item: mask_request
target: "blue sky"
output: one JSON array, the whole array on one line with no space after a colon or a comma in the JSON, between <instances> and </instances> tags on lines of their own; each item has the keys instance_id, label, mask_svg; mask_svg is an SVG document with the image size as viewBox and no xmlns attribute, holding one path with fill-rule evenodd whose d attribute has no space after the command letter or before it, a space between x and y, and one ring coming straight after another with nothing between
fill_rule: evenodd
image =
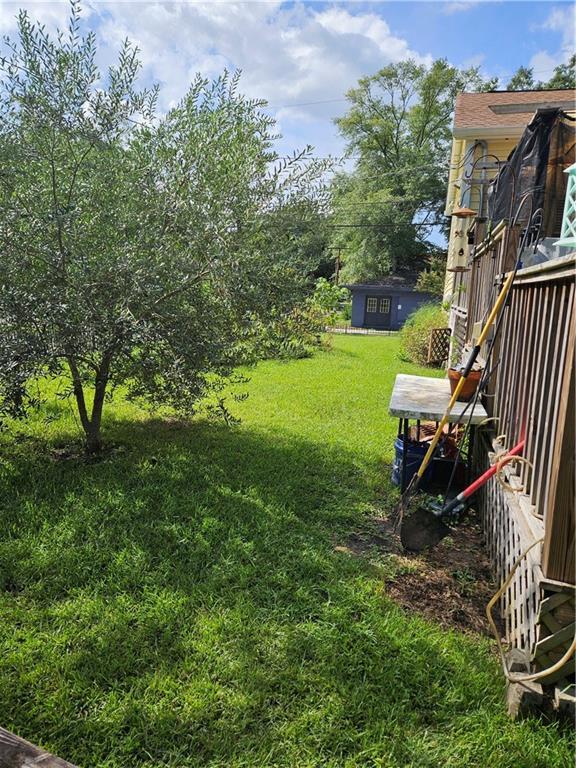
<instances>
[{"instance_id":1,"label":"blue sky","mask_svg":"<svg viewBox=\"0 0 576 768\"><path fill-rule=\"evenodd\" d=\"M556 64L566 61L574 47L574 4L558 2L477 2L467 1L287 3L271 0L264 2L139 2L128 0L115 3L87 0L84 5L85 28L96 32L101 49L101 64L110 63L125 35L137 43L142 50L143 82L158 81L162 86L161 109L167 109L181 98L196 71L212 77L225 67L243 70L242 88L251 96L266 97L284 135L281 152L311 143L320 155L342 153L343 145L332 120L346 109L344 94L363 75L373 73L385 64L411 57L426 63L440 56L459 66L480 65L483 74L500 77L503 88L512 72L521 64L534 66L536 76L547 80ZM66 22L66 2L1 0L0 7L0 34L14 34L14 16L21 6L52 29Z\"/></svg>"}]
</instances>

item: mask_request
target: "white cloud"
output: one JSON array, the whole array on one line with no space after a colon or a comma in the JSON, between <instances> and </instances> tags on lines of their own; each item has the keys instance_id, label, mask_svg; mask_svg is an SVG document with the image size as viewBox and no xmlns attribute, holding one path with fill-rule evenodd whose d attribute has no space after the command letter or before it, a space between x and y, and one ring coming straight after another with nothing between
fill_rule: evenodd
<instances>
[{"instance_id":1,"label":"white cloud","mask_svg":"<svg viewBox=\"0 0 576 768\"><path fill-rule=\"evenodd\" d=\"M479 4L479 0L461 0L453 2L446 3L443 7L443 13L450 15L455 13L464 12L470 10Z\"/></svg>"},{"instance_id":2,"label":"white cloud","mask_svg":"<svg viewBox=\"0 0 576 768\"><path fill-rule=\"evenodd\" d=\"M559 47L552 51L542 49L532 56L529 64L534 70L536 78L544 80L549 79L554 68L560 64L566 63L574 51L574 42L576 34L576 7L571 3L561 7L554 7L545 21L540 28L552 32L560 33L561 39Z\"/></svg>"},{"instance_id":3,"label":"white cloud","mask_svg":"<svg viewBox=\"0 0 576 768\"><path fill-rule=\"evenodd\" d=\"M12 0L1 0L0 5L0 35L12 35L17 26L17 18L20 8L27 10L32 21L36 21L40 24L45 25L47 30L52 32L59 28L66 28L69 11L69 6L67 2L53 2L40 0L39 2L29 3ZM82 17L86 18L90 13L90 9L85 9Z\"/></svg>"},{"instance_id":4,"label":"white cloud","mask_svg":"<svg viewBox=\"0 0 576 768\"><path fill-rule=\"evenodd\" d=\"M386 64L411 57L429 63L431 58L411 49L405 40L394 34L382 16L360 9L299 4L287 6L278 0L271 2L104 2L90 0L84 14L97 34L101 65L111 64L123 39L127 37L140 47L144 81L158 81L161 85L161 109L167 109L182 97L197 71L210 78L225 68L243 70L241 87L248 95L267 99L276 110L291 143L324 143L319 149L324 155L328 133L331 147L341 147L330 120L345 110L344 94L361 76L375 72ZM19 4L29 8L31 17L40 17L51 27L65 24L68 3L52 2L40 3L21 0L7 5L15 12ZM11 32L15 24L8 19L5 2L0 9L0 30Z\"/></svg>"}]
</instances>

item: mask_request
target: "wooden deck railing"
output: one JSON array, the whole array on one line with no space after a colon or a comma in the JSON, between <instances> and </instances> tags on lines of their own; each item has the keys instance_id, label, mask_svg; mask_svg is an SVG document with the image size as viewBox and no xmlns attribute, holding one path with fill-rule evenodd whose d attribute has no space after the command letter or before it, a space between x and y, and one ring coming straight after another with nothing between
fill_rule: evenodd
<instances>
[{"instance_id":1,"label":"wooden deck railing","mask_svg":"<svg viewBox=\"0 0 576 768\"><path fill-rule=\"evenodd\" d=\"M513 269L516 259L520 233L518 227L512 228L503 220L497 225L492 234L485 239L474 251L469 263L470 271L467 282L467 326L466 333L468 341L472 342L474 337L478 335L478 325L483 323L495 301L502 278L509 270ZM485 357L488 341L484 345L480 357Z\"/></svg>"},{"instance_id":2,"label":"wooden deck railing","mask_svg":"<svg viewBox=\"0 0 576 768\"><path fill-rule=\"evenodd\" d=\"M506 446L512 446L525 437L524 457L529 461L517 469L520 503L544 522L545 529L552 528L552 517L559 524L557 508L567 506L573 461L567 447L561 448L570 440L570 430L566 428L574 393L571 383L575 337L575 273L576 257L570 256L518 271L511 292L497 343L494 347L490 364L497 367L488 388L487 410L497 419L497 432L505 437ZM468 306L466 341L472 344L476 324L482 321L492 303L503 275L501 266L513 264L517 237L509 237L505 254L505 229L501 228L476 253L470 283L470 298ZM546 576L574 583L574 540L563 536L564 544L557 542L547 549Z\"/></svg>"},{"instance_id":3,"label":"wooden deck railing","mask_svg":"<svg viewBox=\"0 0 576 768\"><path fill-rule=\"evenodd\" d=\"M524 558L503 598L501 607L508 639L516 645L534 653L537 665L545 668L562 655L573 620L575 571L574 424L575 394L574 352L576 344L575 281L576 255L518 270L489 364L495 366L485 403L486 408L496 419L492 436L503 436L500 443L509 448L523 438L527 441L523 454L529 463L507 468L506 473L512 490L505 491L496 483L489 484L482 492L479 504L491 557L499 579L503 580L530 545L543 538L543 547L535 547ZM466 343L473 343L477 324L483 321L492 304L505 272L514 266L519 234L506 236L503 225L475 251L469 274L467 308L456 308L466 328ZM489 434L484 433L476 465L478 473L486 468L491 443ZM553 616L547 609L551 606L557 613ZM548 649L558 642L553 653ZM452 317L458 317L453 306Z\"/></svg>"},{"instance_id":4,"label":"wooden deck railing","mask_svg":"<svg viewBox=\"0 0 576 768\"><path fill-rule=\"evenodd\" d=\"M527 439L524 454L530 465L523 465L517 472L524 502L529 505L531 513L542 519L547 537L552 535L554 517L558 523L561 516L570 519L574 509L567 505L574 463L569 454L561 461L563 444L566 440L567 416L574 398L571 382L575 337L574 299L575 295L574 272L576 258L570 257L519 271L516 278L502 330L493 411L498 418L498 430L506 436L506 444L511 445L523 438ZM574 542L572 533L572 540L556 541L549 553L545 576L574 583ZM556 558L566 564L562 568Z\"/></svg>"}]
</instances>

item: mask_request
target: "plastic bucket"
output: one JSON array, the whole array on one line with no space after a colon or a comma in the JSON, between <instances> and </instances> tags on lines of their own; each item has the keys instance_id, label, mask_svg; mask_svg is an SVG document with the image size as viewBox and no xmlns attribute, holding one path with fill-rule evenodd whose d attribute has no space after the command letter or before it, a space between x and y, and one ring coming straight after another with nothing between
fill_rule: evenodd
<instances>
[{"instance_id":1,"label":"plastic bucket","mask_svg":"<svg viewBox=\"0 0 576 768\"><path fill-rule=\"evenodd\" d=\"M407 483L411 480L412 476L416 473L421 465L430 443L424 443L411 440L408 443L406 470ZM395 456L392 468L392 482L400 487L402 480L402 463L404 451L404 444L402 438L398 437L395 441ZM433 463L431 461L424 474L423 480L430 483L433 473Z\"/></svg>"}]
</instances>

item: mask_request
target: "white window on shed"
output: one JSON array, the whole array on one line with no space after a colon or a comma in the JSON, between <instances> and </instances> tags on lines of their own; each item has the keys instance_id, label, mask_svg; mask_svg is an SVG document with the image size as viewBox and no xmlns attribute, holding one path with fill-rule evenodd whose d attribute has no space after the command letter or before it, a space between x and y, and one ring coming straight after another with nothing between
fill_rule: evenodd
<instances>
[{"instance_id":1,"label":"white window on shed","mask_svg":"<svg viewBox=\"0 0 576 768\"><path fill-rule=\"evenodd\" d=\"M369 312L376 312L377 310L377 299L373 297L368 297L367 300L366 311Z\"/></svg>"},{"instance_id":2,"label":"white window on shed","mask_svg":"<svg viewBox=\"0 0 576 768\"><path fill-rule=\"evenodd\" d=\"M381 298L380 301L380 313L384 314L388 314L390 311L390 299L388 298Z\"/></svg>"}]
</instances>

